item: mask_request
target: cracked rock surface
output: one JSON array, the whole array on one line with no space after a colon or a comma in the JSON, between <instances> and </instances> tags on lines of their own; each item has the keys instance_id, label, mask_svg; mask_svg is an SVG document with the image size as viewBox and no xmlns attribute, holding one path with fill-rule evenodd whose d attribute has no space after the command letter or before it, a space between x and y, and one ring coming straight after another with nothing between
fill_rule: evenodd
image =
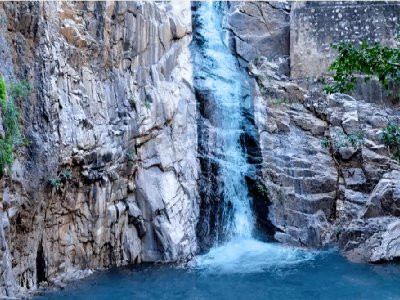
<instances>
[{"instance_id":1,"label":"cracked rock surface","mask_svg":"<svg viewBox=\"0 0 400 300\"><path fill-rule=\"evenodd\" d=\"M2 207L0 214L3 225L0 230L0 296L14 296L21 292L37 288L40 281L58 283L86 275L80 271L143 262L187 260L196 250L195 224L197 217L197 159L196 104L192 89L189 45L191 38L190 4L137 2L10 2L0 4L0 15L7 17L0 27L1 60L5 62L0 69L9 83L19 77L29 79L33 90L28 103L22 103L24 133L32 144L19 150L10 181L2 181ZM59 184L54 186L49 181L59 179Z\"/></svg>"}]
</instances>

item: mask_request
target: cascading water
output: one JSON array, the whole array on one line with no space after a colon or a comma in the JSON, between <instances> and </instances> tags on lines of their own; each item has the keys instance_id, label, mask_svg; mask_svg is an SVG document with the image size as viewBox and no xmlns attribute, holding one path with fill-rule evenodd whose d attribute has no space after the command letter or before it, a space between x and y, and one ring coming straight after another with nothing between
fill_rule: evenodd
<instances>
[{"instance_id":1,"label":"cascading water","mask_svg":"<svg viewBox=\"0 0 400 300\"><path fill-rule=\"evenodd\" d=\"M220 21L212 9L213 6L208 3L201 3L198 12L198 20L201 24L198 32L202 37L205 43L195 59L200 60L195 64L200 67L198 75L195 79L196 89L208 94L207 101L212 102L213 110L210 117L213 128L215 148L213 153L204 153L218 165L218 178L225 203L223 213L224 234L230 237L250 238L253 230L254 220L245 180L243 176L251 171L250 165L246 161L240 142L244 120L242 113L242 107L249 96L249 87L245 76L238 68L237 60L229 51L221 36L221 26Z\"/></svg>"},{"instance_id":2,"label":"cascading water","mask_svg":"<svg viewBox=\"0 0 400 300\"><path fill-rule=\"evenodd\" d=\"M222 28L222 9L209 2L197 3L194 15L194 22L195 26L193 51L194 63L194 80L200 108L200 159L203 166L203 197L208 200L204 205L204 198L202 211L207 212L208 222L200 220L200 232L204 235L213 235L213 246L207 254L197 257L196 266L203 269L231 272L256 272L261 271L266 267L296 263L312 257L312 253L283 247L275 244L264 243L253 238L255 223L251 202L245 178L255 173L255 167L247 162L245 151L241 145L240 140L246 130L255 130L254 126L248 126L248 121L243 112L248 111L251 104L251 91L248 76L240 66L237 58L231 52L228 45L229 33ZM216 212L212 215L209 208L214 206Z\"/></svg>"}]
</instances>

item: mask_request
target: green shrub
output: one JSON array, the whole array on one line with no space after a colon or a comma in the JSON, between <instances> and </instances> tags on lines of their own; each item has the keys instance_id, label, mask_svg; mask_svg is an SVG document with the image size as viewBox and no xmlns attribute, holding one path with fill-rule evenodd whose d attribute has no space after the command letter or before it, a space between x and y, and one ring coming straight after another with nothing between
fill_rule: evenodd
<instances>
[{"instance_id":1,"label":"green shrub","mask_svg":"<svg viewBox=\"0 0 400 300\"><path fill-rule=\"evenodd\" d=\"M128 149L126 153L127 164L129 168L133 167L133 165L135 158L134 152L130 149Z\"/></svg>"},{"instance_id":2,"label":"green shrub","mask_svg":"<svg viewBox=\"0 0 400 300\"><path fill-rule=\"evenodd\" d=\"M5 24L7 23L7 19L4 15L0 15L0 25Z\"/></svg>"},{"instance_id":3,"label":"green shrub","mask_svg":"<svg viewBox=\"0 0 400 300\"><path fill-rule=\"evenodd\" d=\"M389 82L400 82L400 74L399 70L400 64L400 48L396 47L392 48L383 46L378 43L370 45L365 40L357 47L350 43L342 43L330 45L332 48L338 50L339 54L336 60L329 66L329 70L334 72L332 85L326 86L324 90L328 93L333 93L338 92L343 93L353 91L356 81L356 74L365 75L365 81L369 81L372 76L376 76L385 89L389 89Z\"/></svg>"},{"instance_id":4,"label":"green shrub","mask_svg":"<svg viewBox=\"0 0 400 300\"><path fill-rule=\"evenodd\" d=\"M22 143L22 141L19 120L20 115L19 110L15 103L15 99L26 99L31 91L30 87L27 81L22 81L11 85L7 87L3 77L0 74L0 105L2 112L2 123L4 131L4 137L0 139L0 179L5 175L9 175L10 170L13 162L13 151L16 146ZM9 172L5 172L6 168Z\"/></svg>"},{"instance_id":5,"label":"green shrub","mask_svg":"<svg viewBox=\"0 0 400 300\"><path fill-rule=\"evenodd\" d=\"M321 146L324 148L329 148L330 144L330 139L328 137L324 137L322 141L321 142Z\"/></svg>"},{"instance_id":6,"label":"green shrub","mask_svg":"<svg viewBox=\"0 0 400 300\"><path fill-rule=\"evenodd\" d=\"M0 100L1 108L4 109L5 107L7 95L6 90L6 84L3 77L1 75L0 77Z\"/></svg>"},{"instance_id":7,"label":"green shrub","mask_svg":"<svg viewBox=\"0 0 400 300\"><path fill-rule=\"evenodd\" d=\"M393 159L399 162L400 162L400 149L396 149L392 156Z\"/></svg>"},{"instance_id":8,"label":"green shrub","mask_svg":"<svg viewBox=\"0 0 400 300\"><path fill-rule=\"evenodd\" d=\"M58 191L62 190L61 189L61 180L58 176L50 180L50 183L54 189L55 188Z\"/></svg>"},{"instance_id":9,"label":"green shrub","mask_svg":"<svg viewBox=\"0 0 400 300\"><path fill-rule=\"evenodd\" d=\"M268 196L268 191L264 184L263 184L259 182L257 182L256 184L256 188L257 192L261 195L260 196L267 198Z\"/></svg>"},{"instance_id":10,"label":"green shrub","mask_svg":"<svg viewBox=\"0 0 400 300\"><path fill-rule=\"evenodd\" d=\"M72 174L71 170L67 169L63 169L61 173L61 176L65 178L65 180L70 180L72 178Z\"/></svg>"},{"instance_id":11,"label":"green shrub","mask_svg":"<svg viewBox=\"0 0 400 300\"><path fill-rule=\"evenodd\" d=\"M145 101L144 99L144 104L147 110L149 110L151 107L152 101L150 96L146 96Z\"/></svg>"},{"instance_id":12,"label":"green shrub","mask_svg":"<svg viewBox=\"0 0 400 300\"><path fill-rule=\"evenodd\" d=\"M21 140L20 134L19 117L20 114L18 109L12 97L8 97L10 98L6 101L5 108L3 111L3 127L6 134L6 138L8 138L13 145L17 145Z\"/></svg>"},{"instance_id":13,"label":"green shrub","mask_svg":"<svg viewBox=\"0 0 400 300\"><path fill-rule=\"evenodd\" d=\"M61 188L63 181L64 183L72 179L72 171L69 169L63 169L57 176L49 180L51 186L57 190L55 191L61 191Z\"/></svg>"},{"instance_id":14,"label":"green shrub","mask_svg":"<svg viewBox=\"0 0 400 300\"><path fill-rule=\"evenodd\" d=\"M10 171L13 161L13 145L7 139L1 138L0 139L0 180L4 175L9 174L9 169ZM8 170L7 174L6 172L6 166Z\"/></svg>"},{"instance_id":15,"label":"green shrub","mask_svg":"<svg viewBox=\"0 0 400 300\"><path fill-rule=\"evenodd\" d=\"M389 147L392 146L396 146L400 144L400 126L394 123L390 123L382 130L381 139L384 144Z\"/></svg>"},{"instance_id":16,"label":"green shrub","mask_svg":"<svg viewBox=\"0 0 400 300\"><path fill-rule=\"evenodd\" d=\"M397 161L400 162L400 126L397 124L393 123L389 123L382 131L381 138L382 142L388 147L389 151L393 151L392 158Z\"/></svg>"},{"instance_id":17,"label":"green shrub","mask_svg":"<svg viewBox=\"0 0 400 300\"><path fill-rule=\"evenodd\" d=\"M31 88L29 82L26 80L22 80L22 81L11 84L8 88L8 91L11 97L25 99L27 99L31 91Z\"/></svg>"},{"instance_id":18,"label":"green shrub","mask_svg":"<svg viewBox=\"0 0 400 300\"><path fill-rule=\"evenodd\" d=\"M263 57L258 55L258 56L255 57L253 61L254 65L261 65L263 63L264 59Z\"/></svg>"},{"instance_id":19,"label":"green shrub","mask_svg":"<svg viewBox=\"0 0 400 300\"><path fill-rule=\"evenodd\" d=\"M351 146L357 150L359 150L364 143L364 133L361 131L355 132L357 133L346 134L343 132L338 131L333 133L331 137L324 137L324 138L321 142L321 146L324 148L329 148L333 145L336 150L336 151L342 148Z\"/></svg>"},{"instance_id":20,"label":"green shrub","mask_svg":"<svg viewBox=\"0 0 400 300\"><path fill-rule=\"evenodd\" d=\"M353 147L357 149L361 148L364 142L364 134L362 131L358 131L358 132L350 134L347 135L347 140L350 144Z\"/></svg>"}]
</instances>

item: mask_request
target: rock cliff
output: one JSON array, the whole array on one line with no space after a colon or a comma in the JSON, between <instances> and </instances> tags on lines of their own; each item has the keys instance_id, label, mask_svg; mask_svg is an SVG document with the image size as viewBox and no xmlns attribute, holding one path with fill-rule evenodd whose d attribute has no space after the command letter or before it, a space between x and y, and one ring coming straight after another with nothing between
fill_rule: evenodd
<instances>
[{"instance_id":1,"label":"rock cliff","mask_svg":"<svg viewBox=\"0 0 400 300\"><path fill-rule=\"evenodd\" d=\"M211 134L206 145L199 143L198 135L204 134L198 123L206 113L196 99L192 73L193 63L189 45L192 38L191 4L187 2L4 2L0 3L0 71L8 83L27 78L33 89L27 101L19 103L23 134L27 142L17 149L11 175L0 181L0 297L17 297L37 288L42 281L61 286L63 281L86 276L93 269L144 262L189 260L204 245L197 245L202 238L212 244L212 237L196 237L200 206L204 204L199 198L203 182L212 181L212 163L200 165L202 147L215 147ZM304 247L337 246L350 259L373 262L387 261L400 257L400 212L399 205L400 167L379 139L382 129L390 122L400 122L398 103L393 103L377 83L360 84L353 95L322 94L320 77L335 55L327 45L343 38L355 41L366 39L393 44L393 33L399 30L400 7L399 3L347 3L225 2L219 6L223 11L222 27L227 36L226 41L240 65L248 71L253 103L244 113L249 124L258 130L251 136L240 136L247 158L255 171L246 178L259 226L277 242ZM201 220L216 227L218 222L208 222L219 213L205 205ZM373 18L374 28L366 28Z\"/></svg>"},{"instance_id":2,"label":"rock cliff","mask_svg":"<svg viewBox=\"0 0 400 300\"><path fill-rule=\"evenodd\" d=\"M257 82L258 89L254 98L254 116L259 135L259 146L262 158L260 182L265 185L269 207L264 217L272 223L274 240L287 244L309 247L320 247L338 245L341 251L352 260L373 262L388 261L399 257L398 204L399 166L381 140L382 129L390 122L399 123L399 103L392 101L377 83L359 84L352 96L339 94L328 96L322 92L321 76L335 55L329 48L330 42L369 40L392 44L399 27L400 5L396 3L387 4L377 3L370 5L361 2L353 3L301 3L289 4L237 2L227 15L227 26L233 34L232 51L236 52L238 57L250 62L247 69ZM271 36L279 45L268 43L263 47L257 46ZM374 28L367 28L366 24L374 18ZM332 141L333 147L324 146L324 141ZM252 33L256 30L264 33L257 37ZM242 54L243 49L257 49L245 51L247 56Z\"/></svg>"},{"instance_id":3,"label":"rock cliff","mask_svg":"<svg viewBox=\"0 0 400 300\"><path fill-rule=\"evenodd\" d=\"M80 270L124 265L129 263L184 260L190 258L196 248L195 226L198 212L196 180L198 175L196 117L196 104L192 89L189 45L191 38L190 3L107 2L21 2L0 4L1 72L9 83L17 79L28 79L33 90L27 103L20 103L23 119L23 132L31 145L19 148L10 179L1 181L2 227L0 231L1 253L0 296L14 296L19 291L35 289L41 281L59 282L69 277L74 278L85 275Z\"/></svg>"}]
</instances>

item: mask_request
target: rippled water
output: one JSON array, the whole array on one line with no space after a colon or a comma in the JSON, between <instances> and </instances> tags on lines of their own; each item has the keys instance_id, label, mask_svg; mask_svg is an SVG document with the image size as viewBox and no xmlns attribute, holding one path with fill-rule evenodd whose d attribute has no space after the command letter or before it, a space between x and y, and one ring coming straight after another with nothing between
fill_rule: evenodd
<instances>
[{"instance_id":1,"label":"rippled water","mask_svg":"<svg viewBox=\"0 0 400 300\"><path fill-rule=\"evenodd\" d=\"M212 268L185 267L164 265L116 269L96 274L77 283L73 283L61 292L51 293L36 299L166 299L170 300L189 299L295 299L400 299L400 267L395 265L372 265L351 263L333 252L311 253L270 244L253 244L254 253L247 253L239 251L232 257L228 252L226 261L217 263L212 261L212 254L198 258L203 260L202 265L210 264ZM268 245L269 249L263 249L264 245ZM224 251L222 246L218 251Z\"/></svg>"}]
</instances>

